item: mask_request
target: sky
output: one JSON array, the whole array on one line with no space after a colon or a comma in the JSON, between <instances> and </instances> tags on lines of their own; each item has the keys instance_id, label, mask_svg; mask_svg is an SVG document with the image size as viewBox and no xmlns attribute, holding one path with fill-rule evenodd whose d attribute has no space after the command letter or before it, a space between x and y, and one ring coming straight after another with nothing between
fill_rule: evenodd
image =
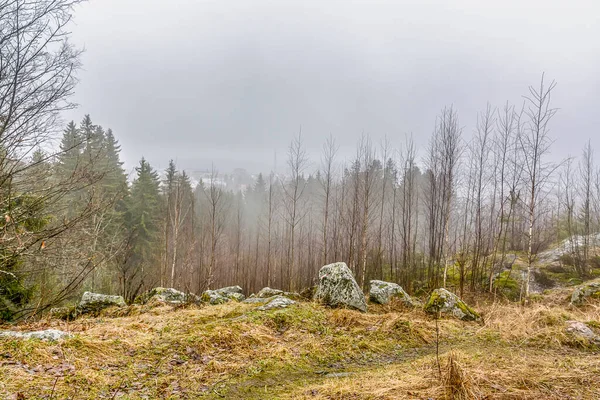
<instances>
[{"instance_id":1,"label":"sky","mask_svg":"<svg viewBox=\"0 0 600 400\"><path fill-rule=\"evenodd\" d=\"M224 173L238 167L253 172L285 169L286 150L292 138L299 132L316 169L322 145L331 133L340 146L339 159L351 159L360 136L367 133L377 145L386 136L396 148L411 134L418 148L425 149L441 108L452 105L458 113L465 141L473 135L478 112L485 110L487 103L501 107L508 101L520 106L530 85L539 85L541 74L557 82L551 104L560 109L550 124L554 157L578 156L589 139L600 155L600 1L522 0L370 1L334 0L90 0L75 9L71 42L85 50L74 100L80 107L65 114L64 119L78 121L88 113L96 123L113 130L122 147L122 158L130 171L143 155L156 168L163 169L172 157L181 169L200 170L214 166Z\"/></svg>"}]
</instances>

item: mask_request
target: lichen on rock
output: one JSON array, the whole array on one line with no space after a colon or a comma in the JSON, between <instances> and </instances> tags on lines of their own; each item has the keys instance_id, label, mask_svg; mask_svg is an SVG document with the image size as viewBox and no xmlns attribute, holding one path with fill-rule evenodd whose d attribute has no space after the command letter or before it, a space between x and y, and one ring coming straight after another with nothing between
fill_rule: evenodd
<instances>
[{"instance_id":1,"label":"lichen on rock","mask_svg":"<svg viewBox=\"0 0 600 400\"><path fill-rule=\"evenodd\" d=\"M574 291L571 297L571 304L578 306L583 305L593 299L600 299L600 282L592 282L587 284L586 284L579 287Z\"/></svg>"},{"instance_id":2,"label":"lichen on rock","mask_svg":"<svg viewBox=\"0 0 600 400\"><path fill-rule=\"evenodd\" d=\"M81 300L76 309L77 314L94 313L98 312L106 308L111 307L124 307L127 305L124 300L122 296L99 294L100 293L85 292L83 295Z\"/></svg>"},{"instance_id":3,"label":"lichen on rock","mask_svg":"<svg viewBox=\"0 0 600 400\"><path fill-rule=\"evenodd\" d=\"M269 301L263 306L257 307L258 310L265 311L273 309L284 308L286 308L291 305L296 303L296 302L286 297L280 295L270 298Z\"/></svg>"},{"instance_id":4,"label":"lichen on rock","mask_svg":"<svg viewBox=\"0 0 600 400\"><path fill-rule=\"evenodd\" d=\"M70 333L54 329L50 329L46 330L29 332L9 331L0 331L0 337L5 337L17 339L36 339L46 341L57 341L66 338L73 337Z\"/></svg>"},{"instance_id":5,"label":"lichen on rock","mask_svg":"<svg viewBox=\"0 0 600 400\"><path fill-rule=\"evenodd\" d=\"M474 321L479 319L480 315L471 308L456 295L443 288L440 288L433 291L424 307L425 311L431 314L435 314L439 313L453 316L459 319L467 321Z\"/></svg>"},{"instance_id":6,"label":"lichen on rock","mask_svg":"<svg viewBox=\"0 0 600 400\"><path fill-rule=\"evenodd\" d=\"M319 283L314 299L332 307L338 307L355 309L363 312L367 312L367 306L364 294L356 282L350 270L345 263L339 262L323 266L319 272Z\"/></svg>"},{"instance_id":7,"label":"lichen on rock","mask_svg":"<svg viewBox=\"0 0 600 400\"><path fill-rule=\"evenodd\" d=\"M377 280L370 280L370 286L369 297L370 301L379 304L388 304L393 298L397 298L401 300L403 304L409 307L413 307L418 306L418 303L409 296L399 284Z\"/></svg>"}]
</instances>

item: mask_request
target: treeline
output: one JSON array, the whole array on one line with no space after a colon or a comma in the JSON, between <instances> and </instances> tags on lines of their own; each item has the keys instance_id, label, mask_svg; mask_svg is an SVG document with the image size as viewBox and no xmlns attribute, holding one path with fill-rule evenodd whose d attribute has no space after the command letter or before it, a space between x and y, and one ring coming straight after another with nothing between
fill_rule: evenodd
<instances>
[{"instance_id":1,"label":"treeline","mask_svg":"<svg viewBox=\"0 0 600 400\"><path fill-rule=\"evenodd\" d=\"M75 1L64 0L17 2L0 0L0 60L0 127L0 319L19 319L73 299L83 290L122 294L130 303L140 293L159 284L197 293L209 288L237 283L250 293L266 285L296 291L314 285L320 266L335 261L346 261L364 289L372 278L399 282L412 294L443 286L460 291L494 291L498 280L510 277L511 253L519 252L527 261L522 296L528 298L530 277L538 253L552 243L577 234L582 239L571 242L570 263L580 276L585 277L598 262L591 240L600 229L600 176L589 141L579 157L551 163L549 130L555 111L550 102L555 83L530 87L523 106L485 107L478 116L473 135L464 133L454 108L442 109L426 149L416 149L410 137L396 150L386 141L374 144L367 135L358 142L354 159L344 164L337 157L338 146L333 138L325 140L321 160L309 160L300 136L293 138L289 148L286 174L278 175L272 172L258 175L253 186L243 191L226 190L214 169L209 179L196 185L173 162L160 174L143 158L129 181L123 169L115 134L92 122L89 116L63 129L60 147L54 146L60 113L75 106L69 100L75 86L80 53L69 44L67 27Z\"/></svg>"},{"instance_id":2,"label":"treeline","mask_svg":"<svg viewBox=\"0 0 600 400\"><path fill-rule=\"evenodd\" d=\"M314 285L320 266L335 261L346 261L365 290L371 278L398 282L413 293L445 285L458 291L494 291L494 282L512 258L506 255L520 251L532 267L538 252L554 242L580 233L584 242L573 241L573 266L582 278L589 274L594 254L589 252L591 234L598 231L600 220L600 177L589 141L580 156L557 164L549 163L548 123L554 112L547 102L554 85L545 86L532 90L528 107L518 110L508 104L499 109L488 106L480 113L473 137L464 137L456 111L449 107L440 113L427 148L419 153L409 137L397 151L386 141L376 145L365 135L358 143L355 157L347 164L337 162L337 145L333 137L326 139L317 169L309 160L299 135L290 142L286 175L260 174L248 190L227 191L216 171L194 187L185 171L179 171L173 160L161 175L142 158L129 185L119 157L120 148L112 132L94 124L87 115L78 126L71 122L64 131L58 156L48 159L39 149L32 157L27 201L34 201L36 190L66 182L56 203L29 213L21 234L63 227L61 234L41 238L40 249L24 256L8 270L14 279L3 278L18 298L3 295L12 305L52 305L84 290L123 294L129 302L145 290L162 285L196 293L219 286L239 284L251 293L267 285L297 291Z\"/></svg>"}]
</instances>

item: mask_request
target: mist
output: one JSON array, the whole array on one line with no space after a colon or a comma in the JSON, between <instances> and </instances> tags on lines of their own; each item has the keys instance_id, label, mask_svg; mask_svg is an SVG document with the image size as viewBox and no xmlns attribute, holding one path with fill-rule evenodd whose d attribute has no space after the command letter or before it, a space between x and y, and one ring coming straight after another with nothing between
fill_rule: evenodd
<instances>
[{"instance_id":1,"label":"mist","mask_svg":"<svg viewBox=\"0 0 600 400\"><path fill-rule=\"evenodd\" d=\"M597 120L600 56L600 27L596 20L600 7L596 1L575 1L566 6L561 1L508 1L498 5L477 1L377 1L286 1L213 1L103 0L80 4L72 28L72 43L86 49L82 59L84 67L74 98L80 107L64 116L77 122L87 113L92 113L95 121L111 126L120 140L126 165L130 170L142 155L162 170L173 157L183 169L207 169L214 165L225 172L240 167L255 172L286 168L283 160L289 142L300 130L311 158L317 160L322 144L330 133L339 140L343 159L352 157L357 140L366 132L376 143L386 136L399 148L406 136L412 134L418 148L424 148L434 128L436 116L444 106L454 105L467 138L473 134L478 113L489 103L500 108L508 101L520 105L529 85L537 84L542 73L559 83L552 101L559 110L551 127L556 159L577 154L588 139L598 146Z\"/></svg>"}]
</instances>

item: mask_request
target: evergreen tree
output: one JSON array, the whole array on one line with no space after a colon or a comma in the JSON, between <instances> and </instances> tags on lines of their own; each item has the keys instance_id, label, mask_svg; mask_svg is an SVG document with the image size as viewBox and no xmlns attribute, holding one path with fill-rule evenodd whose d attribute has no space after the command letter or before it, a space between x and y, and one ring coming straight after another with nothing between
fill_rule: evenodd
<instances>
[{"instance_id":1,"label":"evergreen tree","mask_svg":"<svg viewBox=\"0 0 600 400\"><path fill-rule=\"evenodd\" d=\"M127 214L126 219L129 232L129 255L121 270L122 274L121 278L123 295L130 301L134 299L144 284L145 279L151 271L159 262L158 258L157 245L160 239L160 203L159 180L158 175L143 157L136 169L137 176L131 187L131 193L127 203Z\"/></svg>"}]
</instances>

